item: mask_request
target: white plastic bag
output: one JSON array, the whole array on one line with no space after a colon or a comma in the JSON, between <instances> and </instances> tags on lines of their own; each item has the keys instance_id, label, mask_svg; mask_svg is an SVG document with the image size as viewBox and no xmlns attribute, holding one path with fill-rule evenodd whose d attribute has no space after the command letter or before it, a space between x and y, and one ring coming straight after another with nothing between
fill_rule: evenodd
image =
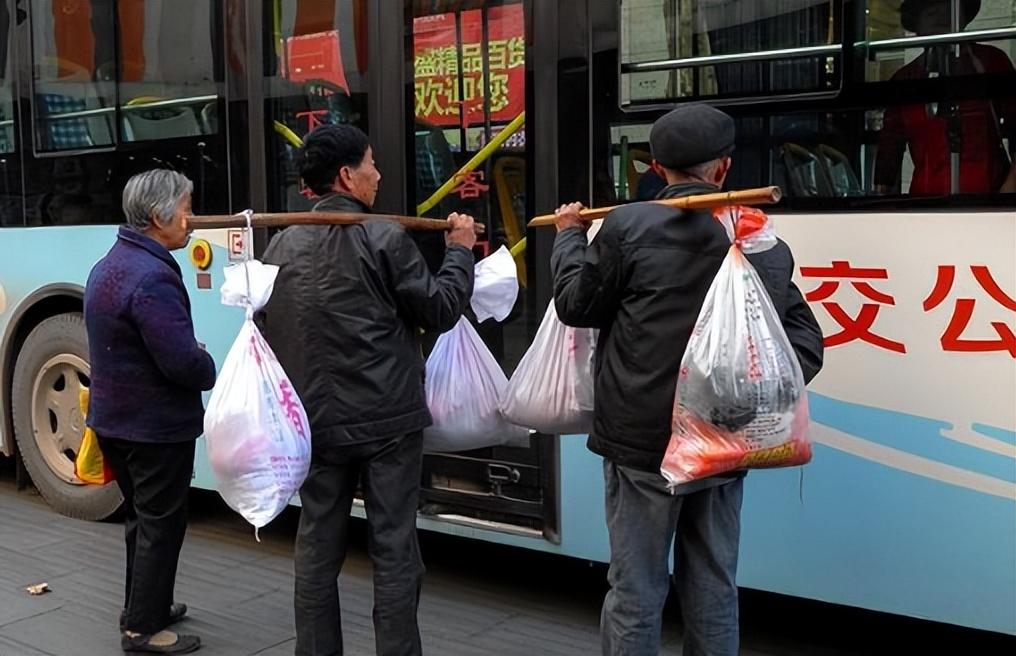
<instances>
[{"instance_id":1,"label":"white plastic bag","mask_svg":"<svg viewBox=\"0 0 1016 656\"><path fill-rule=\"evenodd\" d=\"M424 449L430 452L453 452L501 445L524 446L528 445L529 431L506 422L499 411L498 401L508 382L501 368L469 321L463 316L452 330L441 335L427 361L426 397L434 423L424 431Z\"/></svg>"},{"instance_id":2,"label":"white plastic bag","mask_svg":"<svg viewBox=\"0 0 1016 656\"><path fill-rule=\"evenodd\" d=\"M498 402L508 382L502 369L467 318L463 317L450 331L440 335L426 363L426 398L434 423L424 430L424 449L429 452L454 452L501 445L524 446L528 444L529 430L507 423L500 414ZM473 309L480 321L493 317L500 322L510 313L518 294L518 284L515 263L507 249L503 248L478 263L474 270L474 292L471 300Z\"/></svg>"},{"instance_id":3,"label":"white plastic bag","mask_svg":"<svg viewBox=\"0 0 1016 656\"><path fill-rule=\"evenodd\" d=\"M739 207L735 240L708 291L681 364L676 391L671 438L660 469L671 487L735 469L790 466L809 462L812 448L807 436L809 417L803 373L778 315L759 276L743 253L764 251L776 243L775 233L765 215L758 211ZM734 222L728 217L717 214L731 235Z\"/></svg>"},{"instance_id":4,"label":"white plastic bag","mask_svg":"<svg viewBox=\"0 0 1016 656\"><path fill-rule=\"evenodd\" d=\"M519 288L516 263L510 252L505 246L501 246L496 252L483 259L474 266L474 287L471 299L471 306L480 324L492 317L499 322L504 320L510 313L517 299Z\"/></svg>"},{"instance_id":5,"label":"white plastic bag","mask_svg":"<svg viewBox=\"0 0 1016 656\"><path fill-rule=\"evenodd\" d=\"M547 434L586 434L592 429L593 407L593 361L596 333L591 329L569 327L560 322L552 300L532 344L518 365L501 400L501 412L509 422Z\"/></svg>"},{"instance_id":6,"label":"white plastic bag","mask_svg":"<svg viewBox=\"0 0 1016 656\"><path fill-rule=\"evenodd\" d=\"M278 268L254 260L227 267L221 292L223 304L247 307L247 316L224 362L210 399L204 421L204 433L209 461L217 479L219 491L226 503L256 528L266 525L285 508L306 477L310 465L311 443L309 423L301 402L281 366L253 321L253 312L263 306L271 294Z\"/></svg>"}]
</instances>

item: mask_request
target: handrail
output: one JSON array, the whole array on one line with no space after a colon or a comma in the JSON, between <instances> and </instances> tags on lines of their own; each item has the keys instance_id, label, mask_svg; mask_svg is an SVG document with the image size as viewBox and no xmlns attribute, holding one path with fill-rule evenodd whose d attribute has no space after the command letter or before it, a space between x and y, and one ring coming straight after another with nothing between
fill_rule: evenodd
<instances>
[{"instance_id":1,"label":"handrail","mask_svg":"<svg viewBox=\"0 0 1016 656\"><path fill-rule=\"evenodd\" d=\"M976 41L995 41L1016 38L1016 27L947 33L943 34L902 37L855 43L855 48L863 48L871 52L894 50L908 47L944 44L955 44Z\"/></svg>"},{"instance_id":2,"label":"handrail","mask_svg":"<svg viewBox=\"0 0 1016 656\"><path fill-rule=\"evenodd\" d=\"M277 120L273 120L273 124L274 130L295 148L301 148L303 144L303 140L291 129L283 123Z\"/></svg>"},{"instance_id":3,"label":"handrail","mask_svg":"<svg viewBox=\"0 0 1016 656\"><path fill-rule=\"evenodd\" d=\"M840 53L843 48L842 44L826 45L778 49L756 52L749 52L725 54L630 63L622 64L621 73L632 73L666 71L697 67L709 65L782 59L801 58L835 54Z\"/></svg>"},{"instance_id":4,"label":"handrail","mask_svg":"<svg viewBox=\"0 0 1016 656\"><path fill-rule=\"evenodd\" d=\"M212 102L220 97L216 95L205 95L165 100L148 103L133 105L128 104L121 106L121 111L131 111L154 108L196 104L203 102ZM63 113L51 114L47 113L42 118L49 120L58 120L105 115L115 111L116 107L100 107Z\"/></svg>"},{"instance_id":5,"label":"handrail","mask_svg":"<svg viewBox=\"0 0 1016 656\"><path fill-rule=\"evenodd\" d=\"M748 52L712 55L621 64L621 73L657 72L711 65L780 59L801 58L840 53L843 48L842 44L776 49L758 52ZM942 44L952 44L979 41L994 41L1016 38L1016 27L1011 27L906 37L854 42L854 47L874 51L892 50L915 46Z\"/></svg>"},{"instance_id":6,"label":"handrail","mask_svg":"<svg viewBox=\"0 0 1016 656\"><path fill-rule=\"evenodd\" d=\"M500 132L442 185L426 200L417 206L417 214L421 215L430 210L444 199L458 185L462 178L488 159L493 153L525 123L525 112L523 111L517 116Z\"/></svg>"}]
</instances>

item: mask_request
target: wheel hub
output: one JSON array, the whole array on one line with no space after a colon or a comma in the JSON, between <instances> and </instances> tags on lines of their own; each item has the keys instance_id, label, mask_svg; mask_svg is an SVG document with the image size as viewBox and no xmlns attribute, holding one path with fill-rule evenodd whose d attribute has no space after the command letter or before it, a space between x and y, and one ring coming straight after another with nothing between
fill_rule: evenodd
<instances>
[{"instance_id":1,"label":"wheel hub","mask_svg":"<svg viewBox=\"0 0 1016 656\"><path fill-rule=\"evenodd\" d=\"M61 480L74 484L81 484L74 474L74 462L80 447L85 424L79 401L81 391L88 388L90 367L83 359L75 355L64 353L50 358L41 368L34 381L32 396L32 426L34 438L47 465Z\"/></svg>"}]
</instances>

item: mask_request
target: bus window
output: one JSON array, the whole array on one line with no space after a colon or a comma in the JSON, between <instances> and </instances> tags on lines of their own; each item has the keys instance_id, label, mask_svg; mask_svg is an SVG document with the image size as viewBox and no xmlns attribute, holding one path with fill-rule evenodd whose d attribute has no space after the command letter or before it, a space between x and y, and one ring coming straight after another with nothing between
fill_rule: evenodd
<instances>
[{"instance_id":1,"label":"bus window","mask_svg":"<svg viewBox=\"0 0 1016 656\"><path fill-rule=\"evenodd\" d=\"M31 3L33 82L36 148L40 151L78 150L114 145L114 134L112 121L115 114L115 89L110 85L96 81L96 71L101 62L105 44L112 43L115 34L113 4L84 2L73 0L35 0Z\"/></svg>"},{"instance_id":2,"label":"bus window","mask_svg":"<svg viewBox=\"0 0 1016 656\"><path fill-rule=\"evenodd\" d=\"M633 0L622 3L620 12L621 104L627 106L694 97L738 97L793 93L833 92L839 88L841 62L840 3L826 0L738 0L720 3L697 3L690 0Z\"/></svg>"},{"instance_id":3,"label":"bus window","mask_svg":"<svg viewBox=\"0 0 1016 656\"><path fill-rule=\"evenodd\" d=\"M218 4L210 0L190 0L185 11L180 11L179 3L171 0L121 0L118 4L119 36L119 95L121 106L121 141L128 142L216 134L219 130L219 90L213 65L212 13Z\"/></svg>"},{"instance_id":4,"label":"bus window","mask_svg":"<svg viewBox=\"0 0 1016 656\"><path fill-rule=\"evenodd\" d=\"M368 64L367 59L367 3L363 0L274 0L264 3L266 104L266 141L269 209L273 211L297 211L310 209L315 200L312 193L302 185L295 164L294 157L303 137L319 125L347 123L355 125L369 134L367 119Z\"/></svg>"},{"instance_id":5,"label":"bus window","mask_svg":"<svg viewBox=\"0 0 1016 656\"><path fill-rule=\"evenodd\" d=\"M822 201L821 207L830 207L829 200L842 199L848 202L890 194L906 198L949 195L951 175L946 131L916 137L912 144L903 140L920 124L917 118L892 129L900 132L890 135L885 117L925 109L925 105L904 105L851 110L736 115L737 144L727 184L732 189L779 185L789 203L805 206L812 201ZM665 183L648 167L650 122L617 124L611 127L611 157L607 164L613 181L613 190L618 200L648 200L664 189ZM964 155L960 163L960 193L988 197L1013 190L1004 186L1011 172L1009 155L1004 149L1011 139L1010 135L998 141L994 157ZM970 130L964 144L972 144L977 134L993 134L984 130L985 122L980 133ZM965 99L960 105L990 104L987 99Z\"/></svg>"},{"instance_id":6,"label":"bus window","mask_svg":"<svg viewBox=\"0 0 1016 656\"><path fill-rule=\"evenodd\" d=\"M985 194L1016 191L1016 166L1012 166L1016 137L1016 97L989 98L988 88L1011 89L1016 81L1014 29L1016 22L1013 8L974 0L937 0L893 2L877 0L867 3L865 81L891 83L898 98L925 97L918 103L890 105L873 113L872 120L878 131L874 172L875 193L932 196L948 194ZM958 94L938 80L954 77L959 85L971 80L982 89L976 94Z\"/></svg>"},{"instance_id":7,"label":"bus window","mask_svg":"<svg viewBox=\"0 0 1016 656\"><path fill-rule=\"evenodd\" d=\"M803 98L795 94L772 95L727 108L737 121L738 140L728 184L733 188L778 184L791 204L831 207L830 199L845 199L837 205L844 208L869 197L943 204L951 196L965 196L968 203L1005 203L999 193L1016 193L1016 68L1012 65L1016 39L1016 10L1007 5L969 0L873 1L857 17L857 32L866 38L844 48L857 51L855 71L836 100ZM658 193L664 183L649 167L648 133L652 118L610 123L610 157L605 163L614 185L610 189L619 200L644 199ZM710 99L727 94L721 67L668 70L669 96L686 100ZM646 2L622 5L620 16L622 31L651 19L637 13L685 7ZM698 74L697 86L681 86L680 75ZM795 3L797 13L817 10L815 3ZM622 34L621 61L633 58ZM716 72L716 89L707 85L708 71ZM756 3L758 12L781 3ZM708 14L709 3L697 3L699 13ZM715 61L705 54L694 61ZM662 52L654 51L643 57L660 57ZM748 11L735 2L734 10Z\"/></svg>"}]
</instances>

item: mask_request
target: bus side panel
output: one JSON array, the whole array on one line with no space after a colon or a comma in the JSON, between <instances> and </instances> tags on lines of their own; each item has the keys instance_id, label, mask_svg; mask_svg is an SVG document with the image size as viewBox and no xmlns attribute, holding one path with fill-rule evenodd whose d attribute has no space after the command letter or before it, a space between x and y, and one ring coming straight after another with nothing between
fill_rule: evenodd
<instances>
[{"instance_id":1,"label":"bus side panel","mask_svg":"<svg viewBox=\"0 0 1016 656\"><path fill-rule=\"evenodd\" d=\"M817 444L813 462L803 469L751 473L745 496L740 582L746 586L1016 634L1016 409L1016 352L1014 346L1016 283L1016 216L1012 213L924 214L809 216L776 216L777 230L795 251L795 281L808 296L828 342L825 367L809 387L814 440ZM871 325L857 319L872 305L878 316ZM828 279L839 283L832 295L816 291ZM971 299L974 308L965 326L962 320Z\"/></svg>"},{"instance_id":2,"label":"bus side panel","mask_svg":"<svg viewBox=\"0 0 1016 656\"><path fill-rule=\"evenodd\" d=\"M0 243L0 334L7 335L12 314L23 300L40 288L57 283L63 283L85 286L91 268L115 243L117 227L111 226L53 227L40 228L6 228ZM243 321L243 310L221 306L218 290L223 280L222 269L227 262L226 231L210 231L197 235L211 241L213 253L208 288L198 288L198 269L189 262L189 247L175 252L191 301L197 339L205 345L219 367ZM206 488L215 488L215 481L205 461L204 449L199 446L194 484ZM3 435L3 444L10 448L14 435ZM4 401L4 413L10 412Z\"/></svg>"}]
</instances>

